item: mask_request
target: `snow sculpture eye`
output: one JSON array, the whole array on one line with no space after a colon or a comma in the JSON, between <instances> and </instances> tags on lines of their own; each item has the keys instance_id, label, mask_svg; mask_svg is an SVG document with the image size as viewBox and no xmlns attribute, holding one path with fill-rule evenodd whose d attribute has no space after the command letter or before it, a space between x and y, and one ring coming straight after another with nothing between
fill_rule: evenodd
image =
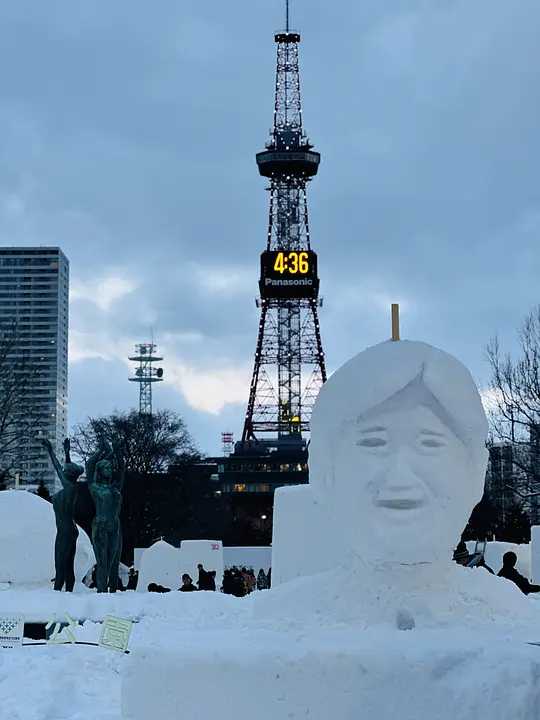
<instances>
[{"instance_id":1,"label":"snow sculpture eye","mask_svg":"<svg viewBox=\"0 0 540 720\"><path fill-rule=\"evenodd\" d=\"M445 443L439 441L434 439L422 439L420 444L424 447L429 448L435 448L444 447Z\"/></svg>"},{"instance_id":2,"label":"snow sculpture eye","mask_svg":"<svg viewBox=\"0 0 540 720\"><path fill-rule=\"evenodd\" d=\"M359 446L366 447L382 447L387 445L387 441L380 437L367 437L363 438L355 443Z\"/></svg>"},{"instance_id":3,"label":"snow sculpture eye","mask_svg":"<svg viewBox=\"0 0 540 720\"><path fill-rule=\"evenodd\" d=\"M419 437L419 443L421 447L428 449L435 449L445 447L447 446L446 438L445 438L444 434L430 430L421 430Z\"/></svg>"}]
</instances>

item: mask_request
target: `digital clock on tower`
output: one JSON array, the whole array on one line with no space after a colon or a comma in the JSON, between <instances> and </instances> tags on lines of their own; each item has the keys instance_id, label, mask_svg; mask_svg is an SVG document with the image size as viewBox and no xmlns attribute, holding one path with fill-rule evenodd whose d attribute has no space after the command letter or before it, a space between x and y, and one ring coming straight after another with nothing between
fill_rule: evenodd
<instances>
[{"instance_id":1,"label":"digital clock on tower","mask_svg":"<svg viewBox=\"0 0 540 720\"><path fill-rule=\"evenodd\" d=\"M308 298L317 297L319 282L317 275L317 254L310 250L274 250L261 253L261 275L260 284L261 298Z\"/></svg>"}]
</instances>

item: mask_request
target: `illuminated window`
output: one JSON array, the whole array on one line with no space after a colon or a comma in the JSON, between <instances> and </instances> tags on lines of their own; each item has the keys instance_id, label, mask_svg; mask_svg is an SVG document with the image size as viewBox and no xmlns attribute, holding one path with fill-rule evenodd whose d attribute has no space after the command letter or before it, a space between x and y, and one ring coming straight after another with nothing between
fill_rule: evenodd
<instances>
[{"instance_id":1,"label":"illuminated window","mask_svg":"<svg viewBox=\"0 0 540 720\"><path fill-rule=\"evenodd\" d=\"M246 490L246 484L242 484L244 483L240 484L234 484L234 492L245 492Z\"/></svg>"}]
</instances>

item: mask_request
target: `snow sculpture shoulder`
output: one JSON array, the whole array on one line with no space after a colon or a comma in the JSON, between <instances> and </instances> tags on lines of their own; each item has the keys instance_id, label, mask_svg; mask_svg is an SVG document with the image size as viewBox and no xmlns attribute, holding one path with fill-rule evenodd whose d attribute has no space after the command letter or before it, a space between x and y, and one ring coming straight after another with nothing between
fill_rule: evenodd
<instances>
[{"instance_id":1,"label":"snow sculpture shoulder","mask_svg":"<svg viewBox=\"0 0 540 720\"><path fill-rule=\"evenodd\" d=\"M436 563L447 565L472 509L482 496L487 458L485 445L487 422L478 391L468 370L456 359L444 352L421 342L389 341L370 348L354 357L331 376L320 392L311 420L310 482L316 495L328 509L331 527L344 538L346 547L368 564L394 563L403 564Z\"/></svg>"}]
</instances>

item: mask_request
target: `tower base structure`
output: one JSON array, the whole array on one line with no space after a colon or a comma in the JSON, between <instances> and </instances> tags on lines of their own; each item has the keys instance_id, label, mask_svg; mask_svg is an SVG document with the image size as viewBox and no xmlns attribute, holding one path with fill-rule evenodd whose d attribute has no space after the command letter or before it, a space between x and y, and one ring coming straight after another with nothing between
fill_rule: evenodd
<instances>
[{"instance_id":1,"label":"tower base structure","mask_svg":"<svg viewBox=\"0 0 540 720\"><path fill-rule=\"evenodd\" d=\"M270 545L272 537L274 494L276 488L308 484L308 450L306 441L298 434L285 436L278 438L235 442L234 452L217 460L219 492L227 496L229 501L234 523L239 533L238 544Z\"/></svg>"}]
</instances>

